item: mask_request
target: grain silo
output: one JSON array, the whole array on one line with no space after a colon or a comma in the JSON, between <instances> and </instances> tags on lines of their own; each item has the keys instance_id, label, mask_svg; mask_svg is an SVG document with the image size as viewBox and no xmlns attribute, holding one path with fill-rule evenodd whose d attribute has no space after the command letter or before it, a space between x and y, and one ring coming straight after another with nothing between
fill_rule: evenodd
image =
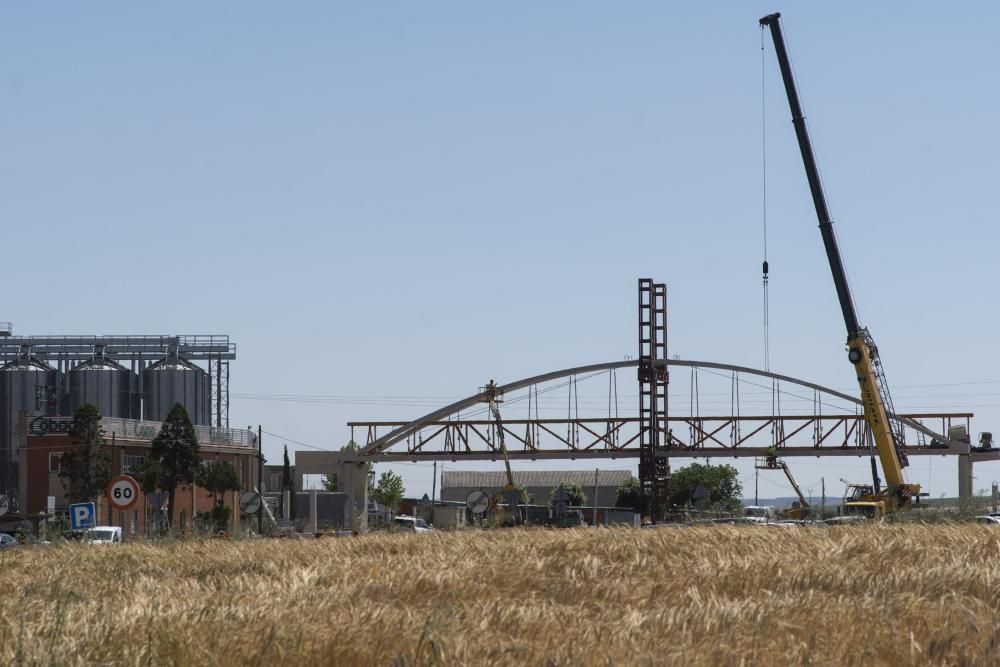
<instances>
[{"instance_id":1,"label":"grain silo","mask_svg":"<svg viewBox=\"0 0 1000 667\"><path fill-rule=\"evenodd\" d=\"M90 404L95 406L103 417L134 419L140 419L140 395L138 391L138 375L98 351L93 358L83 362L69 370L67 374L69 390L69 413L73 414L82 404Z\"/></svg>"},{"instance_id":2,"label":"grain silo","mask_svg":"<svg viewBox=\"0 0 1000 667\"><path fill-rule=\"evenodd\" d=\"M164 421L171 408L178 402L186 408L193 424L202 425L210 425L211 387L209 374L205 370L175 354L168 354L168 356L142 370L143 402L143 419L153 421Z\"/></svg>"},{"instance_id":3,"label":"grain silo","mask_svg":"<svg viewBox=\"0 0 1000 667\"><path fill-rule=\"evenodd\" d=\"M56 369L31 355L29 348L23 348L16 357L0 367L0 492L9 496L16 495L18 488L18 465L20 461L20 450L15 446L19 412L24 411L30 417L40 415L50 416L59 414L61 406L61 375Z\"/></svg>"}]
</instances>

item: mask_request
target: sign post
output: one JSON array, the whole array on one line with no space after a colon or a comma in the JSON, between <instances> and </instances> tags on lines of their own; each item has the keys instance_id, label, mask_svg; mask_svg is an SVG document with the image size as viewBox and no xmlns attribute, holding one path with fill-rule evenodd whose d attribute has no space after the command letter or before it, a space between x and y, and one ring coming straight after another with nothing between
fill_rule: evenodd
<instances>
[{"instance_id":1,"label":"sign post","mask_svg":"<svg viewBox=\"0 0 1000 667\"><path fill-rule=\"evenodd\" d=\"M127 510L133 507L139 499L141 494L141 490L137 481L129 475L120 475L113 478L109 483L107 489L107 496L111 508L121 511Z\"/></svg>"},{"instance_id":2,"label":"sign post","mask_svg":"<svg viewBox=\"0 0 1000 667\"><path fill-rule=\"evenodd\" d=\"M486 512L490 504L490 499L488 494L481 490L474 490L468 494L466 504L468 509L475 515L480 515Z\"/></svg>"},{"instance_id":3,"label":"sign post","mask_svg":"<svg viewBox=\"0 0 1000 667\"><path fill-rule=\"evenodd\" d=\"M94 502L87 502L85 503L78 503L69 505L70 526L73 531L95 528L96 510Z\"/></svg>"},{"instance_id":4,"label":"sign post","mask_svg":"<svg viewBox=\"0 0 1000 667\"><path fill-rule=\"evenodd\" d=\"M252 490L246 491L240 496L239 504L242 512L249 515L257 514L261 507L261 496L255 491Z\"/></svg>"}]
</instances>

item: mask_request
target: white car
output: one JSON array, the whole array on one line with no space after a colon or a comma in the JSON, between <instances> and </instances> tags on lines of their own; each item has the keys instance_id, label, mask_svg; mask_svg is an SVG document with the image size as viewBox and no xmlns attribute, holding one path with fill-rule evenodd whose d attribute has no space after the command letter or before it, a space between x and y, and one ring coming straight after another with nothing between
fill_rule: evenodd
<instances>
[{"instance_id":1,"label":"white car","mask_svg":"<svg viewBox=\"0 0 1000 667\"><path fill-rule=\"evenodd\" d=\"M405 531L419 533L427 533L432 531L432 528L428 526L426 520L407 515L399 515L394 518L394 525L399 529Z\"/></svg>"},{"instance_id":2,"label":"white car","mask_svg":"<svg viewBox=\"0 0 1000 667\"><path fill-rule=\"evenodd\" d=\"M981 515L976 517L977 523L990 524L1000 524L1000 516L993 514L986 515Z\"/></svg>"},{"instance_id":3,"label":"white car","mask_svg":"<svg viewBox=\"0 0 1000 667\"><path fill-rule=\"evenodd\" d=\"M98 526L87 531L84 536L84 541L89 544L120 544L122 541L122 528L114 526Z\"/></svg>"}]
</instances>

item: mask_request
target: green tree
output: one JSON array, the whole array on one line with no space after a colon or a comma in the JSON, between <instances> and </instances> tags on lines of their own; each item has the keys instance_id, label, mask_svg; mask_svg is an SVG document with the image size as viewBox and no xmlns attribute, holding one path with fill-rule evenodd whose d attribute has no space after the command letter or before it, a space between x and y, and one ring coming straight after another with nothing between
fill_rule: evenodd
<instances>
[{"instance_id":1,"label":"green tree","mask_svg":"<svg viewBox=\"0 0 1000 667\"><path fill-rule=\"evenodd\" d=\"M578 483L562 482L551 491L549 501L554 507L556 495L560 489L565 489L568 497L568 504L571 506L583 506L587 504L587 497L582 488Z\"/></svg>"},{"instance_id":2,"label":"green tree","mask_svg":"<svg viewBox=\"0 0 1000 667\"><path fill-rule=\"evenodd\" d=\"M59 476L70 501L77 502L91 501L103 493L111 477L111 453L101 425L101 416L96 406L85 404L77 409L69 429L71 444L69 450L61 455Z\"/></svg>"},{"instance_id":3,"label":"green tree","mask_svg":"<svg viewBox=\"0 0 1000 667\"><path fill-rule=\"evenodd\" d=\"M297 502L296 491L294 487L294 479L291 471L291 467L287 449L287 445L285 445L283 455L282 480L282 494L279 503L280 510L284 515L284 491L289 491L289 501L288 514L289 520L294 521L297 517Z\"/></svg>"},{"instance_id":4,"label":"green tree","mask_svg":"<svg viewBox=\"0 0 1000 667\"><path fill-rule=\"evenodd\" d=\"M719 465L692 463L685 467L673 472L671 476L670 485L671 504L682 506L694 503L692 495L697 485L702 484L710 494L709 502L715 508L731 511L739 511L742 505L741 501L742 487L738 478L738 470L733 466L726 464Z\"/></svg>"},{"instance_id":5,"label":"green tree","mask_svg":"<svg viewBox=\"0 0 1000 667\"><path fill-rule=\"evenodd\" d=\"M159 460L148 458L141 467L135 470L134 474L142 489L143 493L147 494L156 492L160 487L160 479L162 475L162 471Z\"/></svg>"},{"instance_id":6,"label":"green tree","mask_svg":"<svg viewBox=\"0 0 1000 667\"><path fill-rule=\"evenodd\" d=\"M636 512L641 511L640 504L641 501L640 484L638 479L630 476L629 479L622 483L616 490L614 507L618 508L631 509Z\"/></svg>"},{"instance_id":7,"label":"green tree","mask_svg":"<svg viewBox=\"0 0 1000 667\"><path fill-rule=\"evenodd\" d=\"M151 442L150 459L158 464L158 478L155 485L168 493L168 523L172 526L177 486L194 483L200 461L198 441L187 410L178 402L169 412L159 432Z\"/></svg>"},{"instance_id":8,"label":"green tree","mask_svg":"<svg viewBox=\"0 0 1000 667\"><path fill-rule=\"evenodd\" d=\"M374 490L374 496L377 502L389 508L395 512L405 493L404 485L401 476L391 471L385 471L380 476Z\"/></svg>"},{"instance_id":9,"label":"green tree","mask_svg":"<svg viewBox=\"0 0 1000 667\"><path fill-rule=\"evenodd\" d=\"M232 491L238 491L241 487L238 473L232 462L228 461L215 460L207 462L200 467L197 477L197 484L212 493L215 505L224 504L224 493Z\"/></svg>"},{"instance_id":10,"label":"green tree","mask_svg":"<svg viewBox=\"0 0 1000 667\"><path fill-rule=\"evenodd\" d=\"M196 478L196 483L209 491L213 494L213 507L211 511L199 514L206 520L210 521L214 531L225 531L228 527L232 512L230 507L224 503L224 494L229 491L235 491L240 489L240 482L238 474L233 464L228 461L213 460L201 465Z\"/></svg>"},{"instance_id":11,"label":"green tree","mask_svg":"<svg viewBox=\"0 0 1000 667\"><path fill-rule=\"evenodd\" d=\"M527 488L524 484L516 483L515 486L515 491L520 492L521 501L525 504L530 504L533 499L529 496Z\"/></svg>"}]
</instances>

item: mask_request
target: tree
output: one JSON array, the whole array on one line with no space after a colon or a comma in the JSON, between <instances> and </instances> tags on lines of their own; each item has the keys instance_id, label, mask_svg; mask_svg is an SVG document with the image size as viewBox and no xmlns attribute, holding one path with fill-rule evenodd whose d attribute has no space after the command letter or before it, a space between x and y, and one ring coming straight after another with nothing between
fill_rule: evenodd
<instances>
[{"instance_id":1,"label":"tree","mask_svg":"<svg viewBox=\"0 0 1000 667\"><path fill-rule=\"evenodd\" d=\"M148 494L156 492L161 487L160 482L162 471L159 461L151 458L146 460L142 466L134 471L134 475L139 483L144 494Z\"/></svg>"},{"instance_id":2,"label":"tree","mask_svg":"<svg viewBox=\"0 0 1000 667\"><path fill-rule=\"evenodd\" d=\"M215 505L223 505L225 492L240 490L241 486L238 473L232 462L216 460L208 462L201 466L197 476L197 484L212 493Z\"/></svg>"},{"instance_id":3,"label":"tree","mask_svg":"<svg viewBox=\"0 0 1000 667\"><path fill-rule=\"evenodd\" d=\"M688 505L693 503L692 495L698 484L703 485L710 493L709 502L713 507L730 511L739 511L741 504L742 487L738 478L738 469L728 464L717 465L692 463L672 473L670 484L671 503L680 506Z\"/></svg>"},{"instance_id":4,"label":"tree","mask_svg":"<svg viewBox=\"0 0 1000 667\"><path fill-rule=\"evenodd\" d=\"M514 485L515 491L519 492L521 500L524 504L529 504L532 502L532 498L529 496L527 488L524 484L517 483Z\"/></svg>"},{"instance_id":5,"label":"tree","mask_svg":"<svg viewBox=\"0 0 1000 667\"><path fill-rule=\"evenodd\" d=\"M550 494L550 505L555 505L555 499L559 489L565 489L568 497L568 504L571 506L584 506L587 502L587 497L582 488L579 484L564 481L554 488Z\"/></svg>"},{"instance_id":6,"label":"tree","mask_svg":"<svg viewBox=\"0 0 1000 667\"><path fill-rule=\"evenodd\" d=\"M403 481L401 476L391 471L385 471L380 475L373 494L377 502L389 508L394 512L402 499L405 492Z\"/></svg>"},{"instance_id":7,"label":"tree","mask_svg":"<svg viewBox=\"0 0 1000 667\"><path fill-rule=\"evenodd\" d=\"M622 483L616 490L614 507L618 508L631 509L636 512L641 511L640 504L641 499L640 494L640 484L638 479L630 476L629 479Z\"/></svg>"},{"instance_id":8,"label":"tree","mask_svg":"<svg viewBox=\"0 0 1000 667\"><path fill-rule=\"evenodd\" d=\"M215 460L206 463L200 467L197 476L197 484L205 488L213 494L213 509L206 514L205 518L211 521L214 530L227 530L231 513L231 508L224 503L224 494L229 491L236 491L240 489L240 482L238 474L233 464L228 461Z\"/></svg>"},{"instance_id":9,"label":"tree","mask_svg":"<svg viewBox=\"0 0 1000 667\"><path fill-rule=\"evenodd\" d=\"M159 432L151 442L150 459L158 463L158 478L155 485L168 493L168 523L172 526L177 486L194 483L200 462L198 441L187 410L178 402L169 412Z\"/></svg>"},{"instance_id":10,"label":"tree","mask_svg":"<svg viewBox=\"0 0 1000 667\"><path fill-rule=\"evenodd\" d=\"M111 477L111 453L106 441L101 423L101 416L96 406L85 404L77 409L69 429L71 444L70 449L61 455L59 476L70 500L76 502L90 501L103 493Z\"/></svg>"},{"instance_id":11,"label":"tree","mask_svg":"<svg viewBox=\"0 0 1000 667\"><path fill-rule=\"evenodd\" d=\"M288 518L293 521L296 519L297 511L296 492L294 486L294 480L291 472L291 468L287 450L287 445L284 446L282 477L282 494L281 498L282 512L284 509L283 505L284 501L284 491L289 491L289 497Z\"/></svg>"}]
</instances>

